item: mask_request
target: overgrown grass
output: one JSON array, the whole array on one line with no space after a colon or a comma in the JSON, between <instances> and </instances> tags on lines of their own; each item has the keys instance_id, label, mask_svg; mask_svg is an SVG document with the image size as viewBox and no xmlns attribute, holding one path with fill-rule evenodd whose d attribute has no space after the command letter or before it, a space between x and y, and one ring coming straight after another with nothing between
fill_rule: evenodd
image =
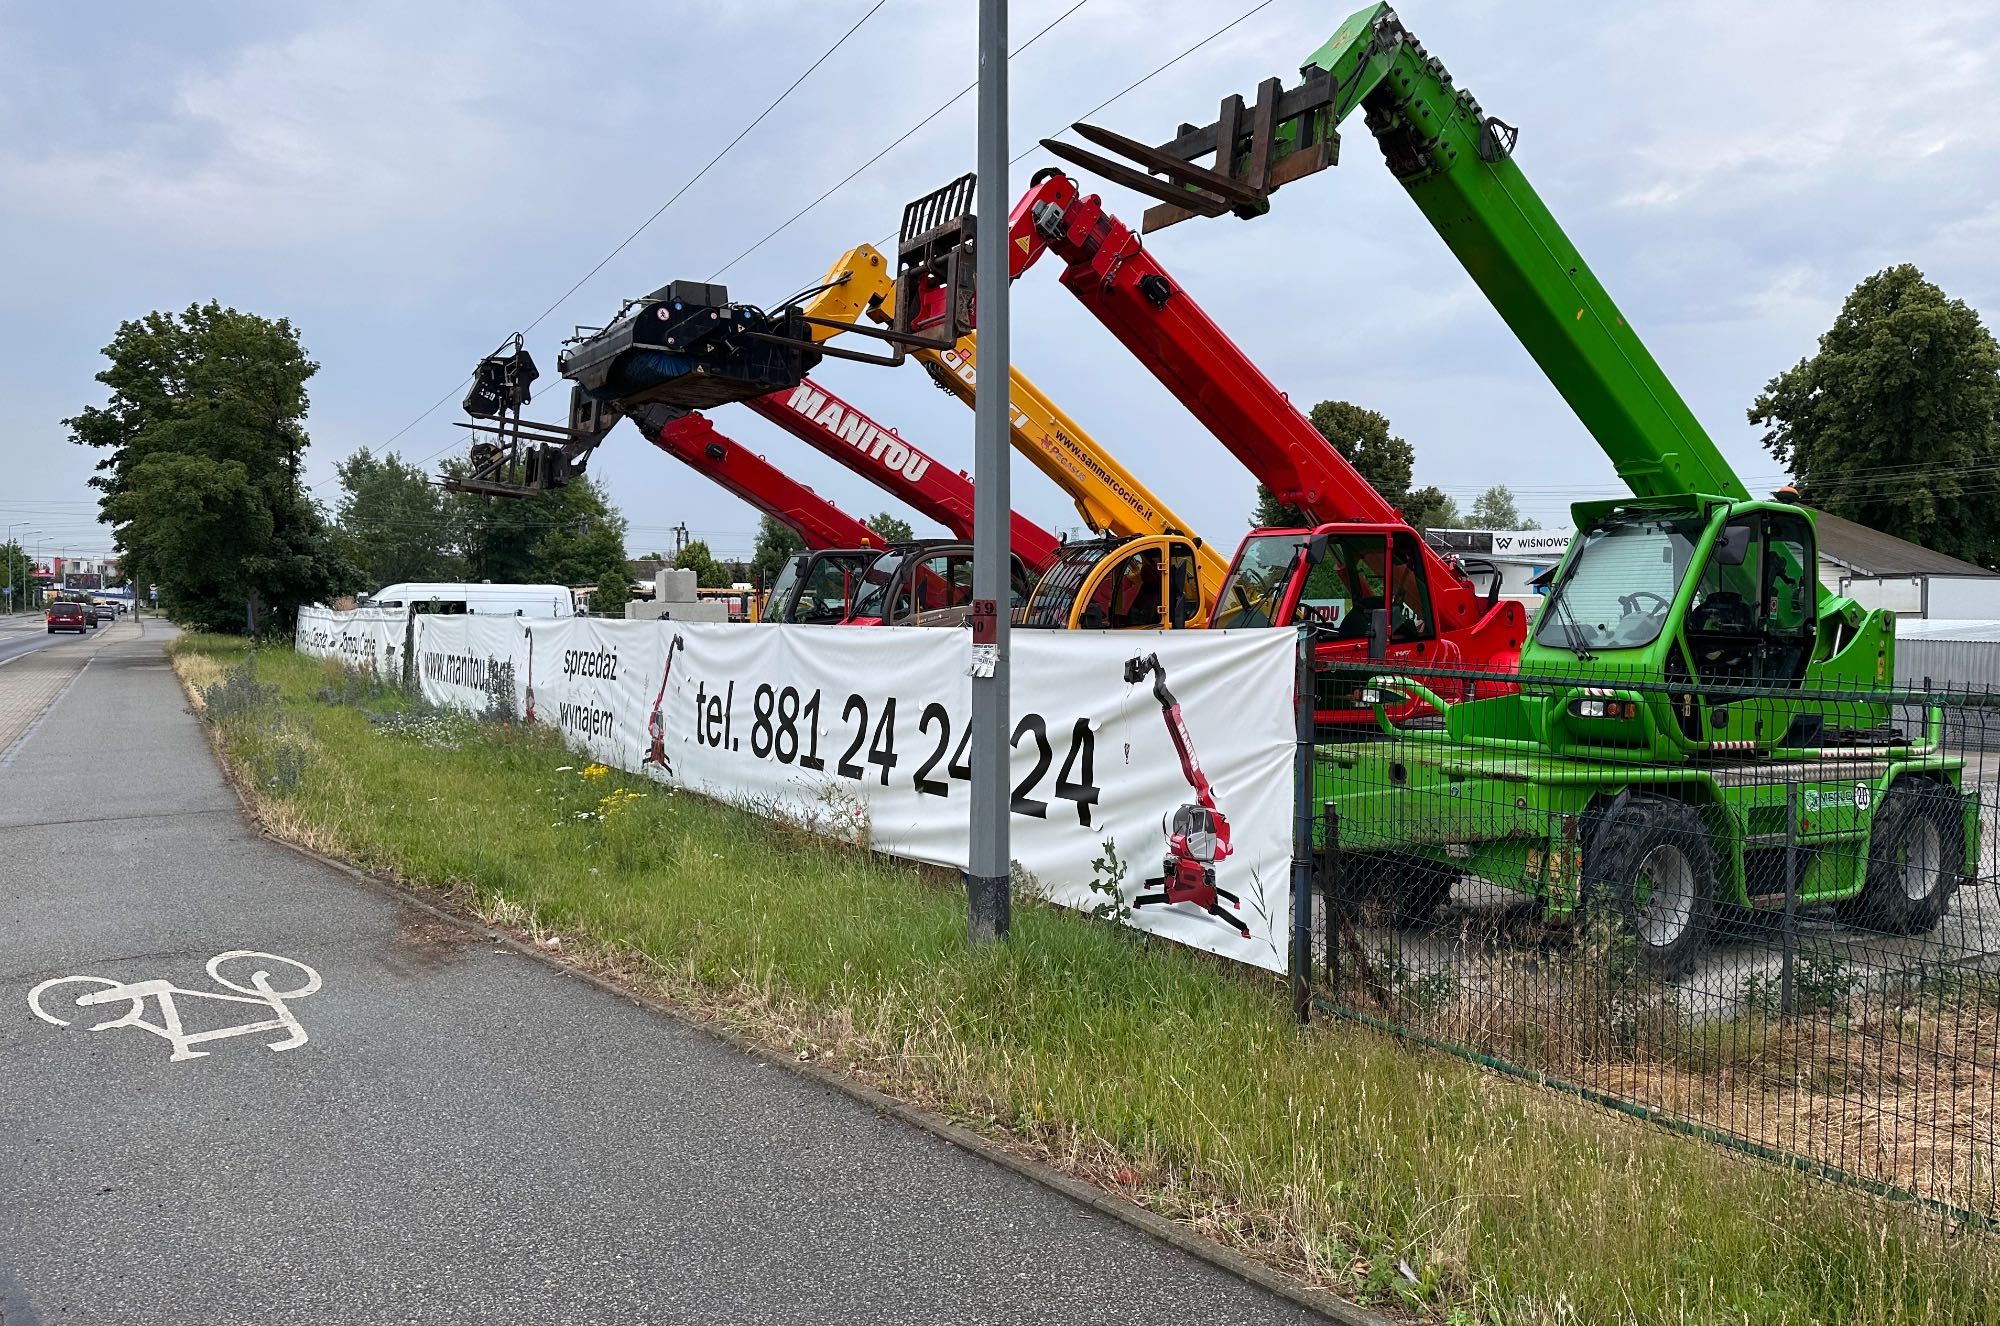
<instances>
[{"instance_id":1,"label":"overgrown grass","mask_svg":"<svg viewBox=\"0 0 2000 1326\"><path fill-rule=\"evenodd\" d=\"M622 974L802 1056L829 1061L891 1092L946 1111L1334 1291L1449 1323L2000 1323L2000 1254L1993 1239L1949 1232L1934 1218L1716 1150L1341 1023L1294 1026L1281 988L1258 976L1090 918L1034 904L1017 908L1012 939L985 951L965 943L962 895L952 881L614 772L591 776L546 733L458 718L419 738L369 715L408 708L406 698L335 694L320 664L270 649L256 655L255 680L276 688L283 722L224 720L224 748L243 768L262 768L269 731L297 731L309 756L292 785L259 785L265 815L281 832L420 885L455 890L479 909L619 966ZM244 653L242 641L188 636L174 648L183 676L210 685Z\"/></svg>"}]
</instances>

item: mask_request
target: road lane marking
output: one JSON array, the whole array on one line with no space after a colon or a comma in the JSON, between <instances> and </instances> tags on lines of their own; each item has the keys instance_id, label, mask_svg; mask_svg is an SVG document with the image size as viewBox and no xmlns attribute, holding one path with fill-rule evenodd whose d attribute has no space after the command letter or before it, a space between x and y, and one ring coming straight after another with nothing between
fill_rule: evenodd
<instances>
[{"instance_id":1,"label":"road lane marking","mask_svg":"<svg viewBox=\"0 0 2000 1326\"><path fill-rule=\"evenodd\" d=\"M191 1049L194 1044L270 1031L284 1030L287 1036L264 1047L277 1053L307 1043L308 1035L286 1003L319 991L322 978L312 967L293 959L258 951L234 950L215 955L205 966L212 981L235 994L181 988L162 978L128 983L87 974L53 978L34 986L27 999L34 1016L57 1027L69 1027L72 1022L45 1009L43 995L57 987L77 984L98 987L52 1003L61 1011L130 1004L122 1014L84 1029L98 1031L130 1026L163 1037L173 1044L172 1062L204 1057L210 1052ZM273 1017L219 1029L190 1033L184 1030L176 999L196 999L261 1006L272 1011ZM271 972L261 961L296 969L304 978L295 989L277 990ZM158 999L160 1022L145 1021L148 1000ZM223 974L226 963L245 975L246 985Z\"/></svg>"}]
</instances>

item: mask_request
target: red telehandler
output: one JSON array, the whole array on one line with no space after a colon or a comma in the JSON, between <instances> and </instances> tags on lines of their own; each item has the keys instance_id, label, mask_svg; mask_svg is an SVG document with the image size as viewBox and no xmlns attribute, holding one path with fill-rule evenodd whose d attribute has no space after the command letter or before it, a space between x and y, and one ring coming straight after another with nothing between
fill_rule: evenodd
<instances>
[{"instance_id":1,"label":"red telehandler","mask_svg":"<svg viewBox=\"0 0 2000 1326\"><path fill-rule=\"evenodd\" d=\"M635 417L643 434L659 449L676 457L764 515L793 530L809 550L790 559L770 588L760 620L801 624L831 624L845 621L865 573L889 544L864 523L841 510L751 451L720 433L706 417L690 412L656 425Z\"/></svg>"},{"instance_id":2,"label":"red telehandler","mask_svg":"<svg viewBox=\"0 0 2000 1326\"><path fill-rule=\"evenodd\" d=\"M1060 170L1041 170L1010 215L1007 247L1015 279L1048 252L1065 262L1060 282L1284 504L1297 508L1315 523L1309 528L1253 530L1238 548L1209 623L1216 628L1291 625L1315 618L1333 621L1333 638L1319 644L1320 659L1383 658L1414 674L1512 671L1526 631L1521 605L1480 594L1461 568L1437 552L1327 441L1164 269L1134 232ZM920 336L950 324L955 293L941 280L928 280L906 331ZM1373 724L1373 709L1338 701L1322 720ZM1450 699L1474 694L1474 684L1439 679Z\"/></svg>"},{"instance_id":3,"label":"red telehandler","mask_svg":"<svg viewBox=\"0 0 2000 1326\"><path fill-rule=\"evenodd\" d=\"M957 540L971 540L973 525L973 487L969 476L943 465L824 386L807 377L793 389L746 400L747 408L884 489L917 511L949 529ZM1011 513L1010 543L1028 569L1038 576L1052 566L1064 547L1060 538L1017 512Z\"/></svg>"}]
</instances>

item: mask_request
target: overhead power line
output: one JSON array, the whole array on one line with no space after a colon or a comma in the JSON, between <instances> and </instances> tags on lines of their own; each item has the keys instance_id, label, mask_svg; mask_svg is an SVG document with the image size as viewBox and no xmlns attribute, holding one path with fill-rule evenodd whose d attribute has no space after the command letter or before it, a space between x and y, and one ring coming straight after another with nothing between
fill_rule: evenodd
<instances>
[{"instance_id":1,"label":"overhead power line","mask_svg":"<svg viewBox=\"0 0 2000 1326\"><path fill-rule=\"evenodd\" d=\"M889 143L869 157L804 206L711 274L706 280L714 281L786 230L963 99L977 88L976 79L918 120ZM1008 53L1009 62L1030 48L1045 35L1087 4L1090 0L1078 0Z\"/></svg>"},{"instance_id":2,"label":"overhead power line","mask_svg":"<svg viewBox=\"0 0 2000 1326\"><path fill-rule=\"evenodd\" d=\"M887 0L878 0L797 76L748 123L643 221L521 330L533 330L630 245L731 152L882 8ZM465 389L473 379L470 375L381 443L378 449L386 449ZM416 463L422 466L452 447L448 443ZM314 491L333 481L330 477L313 486Z\"/></svg>"}]
</instances>

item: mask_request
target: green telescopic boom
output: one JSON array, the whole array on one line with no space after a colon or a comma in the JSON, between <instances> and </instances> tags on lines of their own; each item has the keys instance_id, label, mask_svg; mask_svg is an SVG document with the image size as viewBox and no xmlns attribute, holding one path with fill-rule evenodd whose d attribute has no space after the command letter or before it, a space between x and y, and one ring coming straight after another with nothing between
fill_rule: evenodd
<instances>
[{"instance_id":1,"label":"green telescopic boom","mask_svg":"<svg viewBox=\"0 0 2000 1326\"><path fill-rule=\"evenodd\" d=\"M1747 501L1748 492L1523 174L1512 155L1517 130L1483 110L1404 26L1390 5L1378 2L1351 15L1301 69L1310 78L1322 71L1333 80L1333 104L1307 113L1323 122L1281 133L1281 145L1303 128L1312 142L1329 140L1338 124L1359 107L1391 171L1602 448L1636 497L1699 493Z\"/></svg>"}]
</instances>

